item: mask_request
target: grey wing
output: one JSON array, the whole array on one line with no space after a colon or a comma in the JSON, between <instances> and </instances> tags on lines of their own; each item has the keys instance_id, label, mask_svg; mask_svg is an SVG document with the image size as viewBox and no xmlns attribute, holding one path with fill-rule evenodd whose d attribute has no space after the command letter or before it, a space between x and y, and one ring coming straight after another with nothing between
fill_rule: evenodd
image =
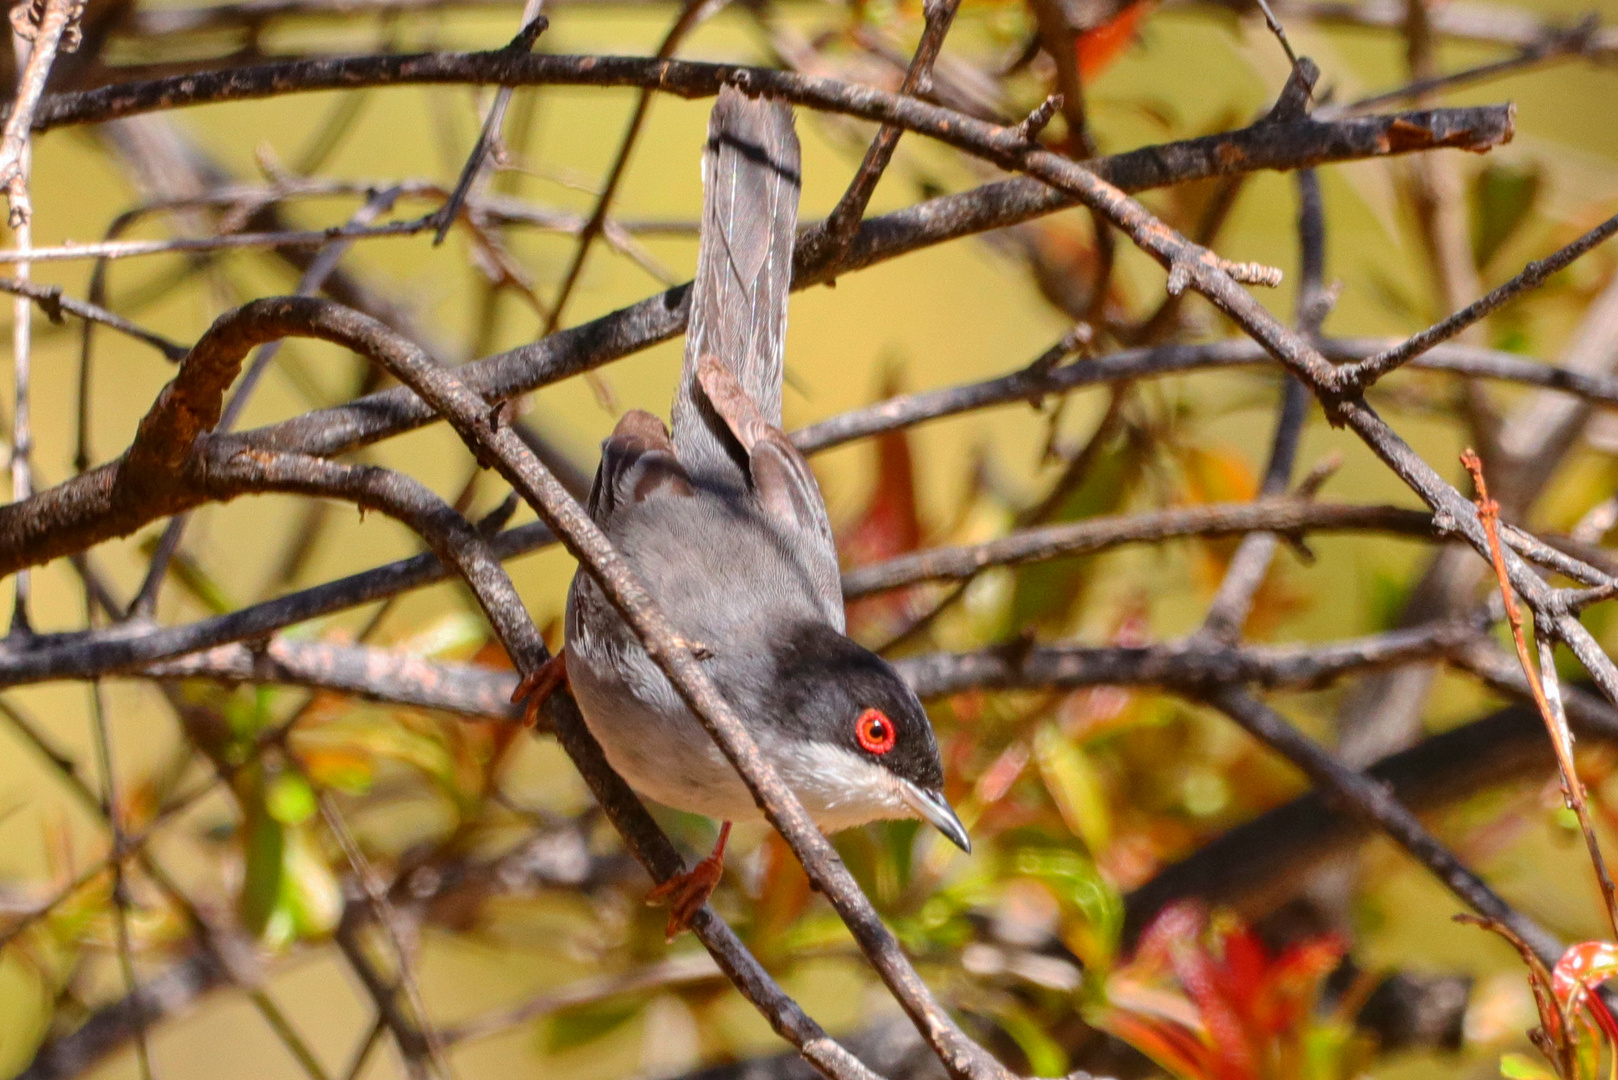
<instances>
[{"instance_id":1,"label":"grey wing","mask_svg":"<svg viewBox=\"0 0 1618 1080\"><path fill-rule=\"evenodd\" d=\"M766 429L749 447L749 462L754 494L763 512L788 540L789 546L802 563L816 594L815 598L827 622L840 632L845 628L844 605L836 547L823 495L806 460L780 429L772 426Z\"/></svg>"},{"instance_id":2,"label":"grey wing","mask_svg":"<svg viewBox=\"0 0 1618 1080\"><path fill-rule=\"evenodd\" d=\"M816 603L829 623L841 631L845 621L836 548L823 496L810 466L783 431L768 419L726 364L706 354L695 365L695 376L712 407L746 455L750 492L759 509L783 539L811 581Z\"/></svg>"},{"instance_id":3,"label":"grey wing","mask_svg":"<svg viewBox=\"0 0 1618 1080\"><path fill-rule=\"evenodd\" d=\"M690 495L692 490L688 475L675 456L669 431L658 418L642 410L631 410L621 417L608 439L603 442L602 454L587 506L593 520L604 526L621 506L641 501L657 491L666 490L676 494Z\"/></svg>"},{"instance_id":4,"label":"grey wing","mask_svg":"<svg viewBox=\"0 0 1618 1080\"><path fill-rule=\"evenodd\" d=\"M661 492L677 496L690 496L694 492L687 473L674 454L669 432L660 419L642 410L631 410L622 416L604 445L587 507L592 518L615 542L625 516L622 512ZM569 592L566 614L567 644L578 660L586 663L601 649L622 654L634 652L636 646L632 635L583 566L576 571Z\"/></svg>"},{"instance_id":5,"label":"grey wing","mask_svg":"<svg viewBox=\"0 0 1618 1080\"><path fill-rule=\"evenodd\" d=\"M783 356L801 166L791 107L784 102L751 99L729 86L722 88L711 115L708 141L703 157L704 205L683 372L673 408L674 439L680 458L697 478L736 487L744 482L745 460L699 388L695 367L703 356L713 356L728 368L768 421L779 426L782 406Z\"/></svg>"}]
</instances>

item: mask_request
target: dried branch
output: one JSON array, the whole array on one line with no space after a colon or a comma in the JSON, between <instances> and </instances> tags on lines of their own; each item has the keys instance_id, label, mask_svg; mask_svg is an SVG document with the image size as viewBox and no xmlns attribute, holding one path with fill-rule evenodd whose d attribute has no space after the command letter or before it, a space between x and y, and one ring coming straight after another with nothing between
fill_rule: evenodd
<instances>
[{"instance_id":1,"label":"dried branch","mask_svg":"<svg viewBox=\"0 0 1618 1080\"><path fill-rule=\"evenodd\" d=\"M895 151L902 131L893 125L884 125L873 139L845 193L824 221L810 229L799 241L804 260L838 263L846 257L870 200ZM931 0L923 5L924 25L920 39L898 91L902 95L926 95L931 89L933 68L959 7L960 0Z\"/></svg>"},{"instance_id":2,"label":"dried branch","mask_svg":"<svg viewBox=\"0 0 1618 1080\"><path fill-rule=\"evenodd\" d=\"M1614 935L1618 939L1618 894L1604 861L1589 813L1584 787L1578 776L1572 748L1572 735L1561 707L1560 693L1553 708L1529 651L1525 637L1522 617L1506 566L1500 536L1499 505L1489 497L1481 460L1469 449L1462 454L1462 460L1476 487L1478 512L1487 535L1489 554L1494 569L1514 643L1535 704L1541 714L1556 755L1564 799L1579 821ZM1540 651L1548 661L1552 657L1548 638ZM1536 633L1543 635L1547 631L1536 618Z\"/></svg>"},{"instance_id":3,"label":"dried branch","mask_svg":"<svg viewBox=\"0 0 1618 1080\"><path fill-rule=\"evenodd\" d=\"M340 645L276 637L262 646L228 645L139 669L131 673L157 679L204 678L227 684L284 684L329 690L385 703L438 710L471 718L515 721L521 718L521 710L509 702L518 680L511 673L472 665L441 663L402 654L398 650L358 645Z\"/></svg>"},{"instance_id":4,"label":"dried branch","mask_svg":"<svg viewBox=\"0 0 1618 1080\"><path fill-rule=\"evenodd\" d=\"M1269 572L1278 539L1274 533L1262 532L1243 537L1209 606L1200 632L1220 641L1239 639L1257 594ZM1318 177L1314 170L1301 170L1295 177L1299 195L1300 281L1296 303L1297 321L1301 332L1317 343L1327 308L1323 279L1325 263L1325 221ZM1280 403L1268 462L1259 490L1260 497L1281 495L1290 485L1297 450L1310 402L1308 390L1293 376L1284 376ZM1283 44L1287 41L1276 22L1276 31ZM1266 7L1266 17L1274 19ZM1314 72L1312 63L1306 74Z\"/></svg>"},{"instance_id":5,"label":"dried branch","mask_svg":"<svg viewBox=\"0 0 1618 1080\"><path fill-rule=\"evenodd\" d=\"M85 0L42 0L37 9L33 1L11 8L11 25L16 39L31 43L25 50L19 45L20 68L16 96L9 109L0 142L0 185L5 188L9 205L9 223L14 228L27 223L32 216L28 193L28 150L31 128L58 50L72 52L79 44L79 32L75 24L83 10Z\"/></svg>"},{"instance_id":6,"label":"dried branch","mask_svg":"<svg viewBox=\"0 0 1618 1080\"><path fill-rule=\"evenodd\" d=\"M142 583L129 608L130 618L149 618L154 611L171 561L179 548L189 520L188 513L173 517L158 539ZM246 407L264 373L279 351L280 341L271 341L261 346L252 362L235 382L235 388L210 431L218 433L229 432ZM334 243L322 248L300 277L294 294L306 296L319 294L351 246L350 241ZM371 193L363 205L350 218L344 228L364 227L391 209L398 196L396 187Z\"/></svg>"},{"instance_id":7,"label":"dried branch","mask_svg":"<svg viewBox=\"0 0 1618 1080\"><path fill-rule=\"evenodd\" d=\"M610 207L619 187L648 112L653 94L652 87L643 87L638 95L616 155L603 183L594 208L580 229L576 246L540 336L551 334L560 326L564 311L582 272L594 241L604 228ZM671 58L686 36L703 21L724 6L729 0L684 0L681 10L666 34L655 55L659 59Z\"/></svg>"},{"instance_id":8,"label":"dried branch","mask_svg":"<svg viewBox=\"0 0 1618 1080\"><path fill-rule=\"evenodd\" d=\"M452 372L435 366L421 351L377 323L337 305L309 300L258 301L241 309L243 321L261 320L290 327L302 323L301 333L339 340L377 361L446 418L480 460L492 462L598 581L605 593L643 641L648 655L658 664L746 782L769 821L784 837L855 937L886 984L955 1077L993 1080L1010 1074L963 1033L933 997L828 842L759 749L755 741L625 563L586 512L507 427L497 425L484 402ZM531 634L530 643L500 635L524 672L537 669L533 658L545 656L543 646Z\"/></svg>"},{"instance_id":9,"label":"dried branch","mask_svg":"<svg viewBox=\"0 0 1618 1080\"><path fill-rule=\"evenodd\" d=\"M1162 870L1126 898L1125 947L1167 906L1182 898L1196 897L1208 903L1233 906L1254 918L1266 914L1297 893L1318 866L1325 865L1375 831L1374 826L1319 788L1233 828ZM1427 739L1369 765L1364 775L1387 788L1390 797L1417 813L1433 812L1475 796L1493 786L1531 778L1554 764L1554 755L1544 735L1543 724L1533 707L1514 705ZM1489 641L1480 637L1452 658L1509 695L1526 700L1529 692L1520 668ZM1618 711L1587 694L1574 691L1567 697L1571 719L1582 735L1608 743L1618 742Z\"/></svg>"},{"instance_id":10,"label":"dried branch","mask_svg":"<svg viewBox=\"0 0 1618 1080\"><path fill-rule=\"evenodd\" d=\"M388 660L384 652L276 638L268 645L230 647L232 642L257 642L280 629L445 580L451 574L435 556L422 554L230 613L175 627L126 625L97 630L36 636L24 645L0 646L0 686L119 673L170 677L202 675L228 682L279 682L332 688L387 700L455 711L471 699L475 716L511 716L509 704L435 685L442 677L413 659ZM842 581L848 599L931 580L965 580L985 566L1015 564L1181 537L1238 535L1262 528L1293 536L1312 531L1368 530L1415 537L1433 537L1430 514L1401 508L1318 503L1290 498L1249 504L1212 504L1027 530L981 544L929 550L850 570ZM549 529L537 523L503 532L488 542L492 554L503 561L555 543Z\"/></svg>"},{"instance_id":11,"label":"dried branch","mask_svg":"<svg viewBox=\"0 0 1618 1080\"><path fill-rule=\"evenodd\" d=\"M931 699L970 690L1067 689L1104 685L1156 687L1195 696L1246 683L1267 687L1317 687L1352 672L1444 656L1476 639L1478 628L1461 622L1445 622L1356 639L1305 646L1264 646L1216 644L1194 638L1136 647L1034 646L1023 644L988 648L968 653L938 653L898 659L894 665L920 697Z\"/></svg>"},{"instance_id":12,"label":"dried branch","mask_svg":"<svg viewBox=\"0 0 1618 1080\"><path fill-rule=\"evenodd\" d=\"M433 242L435 246L442 244L478 178L483 174L487 156L500 139L505 117L513 92L511 87L501 87L497 91L486 116L477 141L464 166L457 182L435 215L436 225ZM526 0L518 33L507 49L530 51L549 24L541 13L544 0Z\"/></svg>"},{"instance_id":13,"label":"dried branch","mask_svg":"<svg viewBox=\"0 0 1618 1080\"><path fill-rule=\"evenodd\" d=\"M228 651L207 656L204 651L234 642L265 638L276 630L445 580L454 575L435 555L424 553L227 614L172 628L130 624L101 630L35 636L27 649L0 647L0 686L66 677L126 671L172 657L204 653L197 661L216 665L222 679L238 671L244 681L258 666L257 656ZM547 527L534 523L507 530L488 542L492 556L503 561L555 543ZM284 661L294 670L322 670L318 662L307 668L290 657ZM351 668L338 664L336 670L365 671L370 660ZM352 679L334 673L338 683L352 683ZM449 707L423 701L427 707ZM173 674L184 674L184 668L174 668Z\"/></svg>"},{"instance_id":14,"label":"dried branch","mask_svg":"<svg viewBox=\"0 0 1618 1080\"><path fill-rule=\"evenodd\" d=\"M188 347L138 325L100 306L65 296L60 286L49 286L19 279L0 278L0 291L32 299L53 324L61 324L64 312L108 327L151 346L159 351L169 361L179 361L189 351Z\"/></svg>"},{"instance_id":15,"label":"dried branch","mask_svg":"<svg viewBox=\"0 0 1618 1080\"><path fill-rule=\"evenodd\" d=\"M1509 131L1509 110L1470 110L1465 121L1457 112L1424 114L1426 134L1420 140L1391 140L1378 133L1399 118L1344 122L1350 126L1302 124L1243 129L1229 137L1195 140L1088 163L1100 174L1143 186L1245 168L1282 164L1274 156L1276 149L1306 150L1308 160L1292 159L1291 164L1308 164L1319 155L1333 156L1352 150L1385 154L1451 140L1481 146ZM0 574L74 551L201 503L200 493L166 482L160 499L116 499L122 462L93 470L35 498L0 508ZM683 286L593 322L552 335L538 343L469 365L463 376L492 402L594 367L673 336L684 329L686 292ZM1067 203L1019 203L1015 181L959 196L947 196L902 213L864 223L850 256L850 269L910 251L921 244L1007 224ZM320 455L335 453L428 423L434 416L412 395L397 389L301 417L246 436L253 444ZM804 288L832 269L800 266L793 285ZM932 108L905 98L907 108ZM1289 142L1301 134L1302 148ZM330 240L330 231L311 235Z\"/></svg>"},{"instance_id":16,"label":"dried branch","mask_svg":"<svg viewBox=\"0 0 1618 1080\"><path fill-rule=\"evenodd\" d=\"M1269 355L1258 342L1237 339L1204 344L1179 344L1124 350L1041 372L1032 366L982 382L896 397L813 424L792 434L794 444L806 453L820 452L859 438L983 408L1069 392L1083 387L1218 368L1269 365ZM1605 404L1618 404L1618 379L1587 374L1526 359L1518 355L1469 346L1442 345L1411 362L1413 366L1471 377L1505 380L1557 390ZM1322 354L1333 361L1351 361L1382 352L1386 345L1368 339L1330 339L1321 343Z\"/></svg>"},{"instance_id":17,"label":"dried branch","mask_svg":"<svg viewBox=\"0 0 1618 1080\"><path fill-rule=\"evenodd\" d=\"M1338 384L1346 391L1360 391L1370 386L1383 375L1438 344L1460 333L1509 301L1538 287L1553 274L1562 269L1618 232L1617 214L1546 258L1529 263L1521 273L1464 308L1394 347L1376 355L1344 366L1338 371Z\"/></svg>"},{"instance_id":18,"label":"dried branch","mask_svg":"<svg viewBox=\"0 0 1618 1080\"><path fill-rule=\"evenodd\" d=\"M550 527L576 544L581 533L591 544L591 556L606 548L605 564L624 577L621 561L581 508L508 426L497 425L486 404L451 372L434 364L420 349L371 318L329 302L303 297L254 301L221 317L189 359L164 399L189 401L202 415L218 415L221 372L236 367L250 346L276 336L309 336L340 343L373 360L443 414L483 460L491 460L542 513ZM210 485L223 492L276 491L335 497L383 512L411 526L468 583L505 648L524 672L538 669L548 655L515 589L474 528L419 483L381 468L343 465L304 455L258 450L220 451L212 449L205 469ZM960 1032L930 997L899 948L795 798L781 783L697 665L660 622L651 623L663 636L648 645L650 655L668 664L670 648L680 651L671 667L682 690L694 681L699 699L742 734L744 778L772 780L768 802L782 801L796 816L790 838L833 864L817 879L838 906L857 914L856 937L878 954L883 974L929 1025L933 1039L955 1049L962 1074L995 1077L1004 1071ZM869 1073L801 1014L719 920L708 914L693 925L736 986L832 1080L869 1080ZM681 868L673 851L628 790L606 767L568 696L552 695L551 715L559 737L609 814L661 882ZM648 606L631 615L636 623L660 618L629 578L629 595ZM196 423L195 415L170 424Z\"/></svg>"},{"instance_id":19,"label":"dried branch","mask_svg":"<svg viewBox=\"0 0 1618 1080\"><path fill-rule=\"evenodd\" d=\"M1301 734L1279 714L1241 690L1231 688L1210 694L1208 701L1254 736L1298 766L1320 790L1338 799L1400 845L1463 902L1482 915L1509 927L1550 964L1560 957L1563 943L1554 935L1508 905L1422 826L1414 814L1374 780L1339 763L1331 754Z\"/></svg>"},{"instance_id":20,"label":"dried branch","mask_svg":"<svg viewBox=\"0 0 1618 1080\"><path fill-rule=\"evenodd\" d=\"M1264 531L1293 535L1308 531L1365 530L1430 538L1434 535L1430 513L1393 507L1318 503L1296 498L1271 498L1252 503L1208 504L1137 515L1102 517L1023 531L974 545L929 549L846 571L842 581L847 600L924 581L965 580L989 565L1017 565L1067 555L1085 554L1133 543L1153 543L1179 537L1240 535Z\"/></svg>"}]
</instances>

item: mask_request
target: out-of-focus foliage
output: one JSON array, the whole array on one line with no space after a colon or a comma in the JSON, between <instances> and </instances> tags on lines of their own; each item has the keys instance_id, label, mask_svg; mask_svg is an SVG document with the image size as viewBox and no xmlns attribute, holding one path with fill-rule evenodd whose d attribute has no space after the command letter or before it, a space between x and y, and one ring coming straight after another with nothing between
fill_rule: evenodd
<instances>
[{"instance_id":1,"label":"out-of-focus foliage","mask_svg":"<svg viewBox=\"0 0 1618 1080\"><path fill-rule=\"evenodd\" d=\"M373 1026L371 998L345 966L358 954L392 987L401 974L336 825L346 828L399 916L413 968L460 1076L660 1077L781 1049L736 994L642 902L646 885L553 744L517 728L299 689L129 680L103 687L115 739L117 822L140 851L114 881L88 702L81 687L8 690L47 753L10 725L1 770L0 1073L122 997L119 938L127 934L138 978L152 980L195 960L206 928L253 961L153 1029L159 1076L303 1076L277 1014L340 1076ZM1049 1077L1080 1067L1204 1080L1544 1076L1522 1035L1539 1007L1540 1045L1560 1080L1596 1080L1612 1020L1590 988L1613 969L1573 830L1538 783L1477 792L1434 815L1436 829L1481 873L1580 947L1526 990L1511 950L1448 922L1457 903L1380 844L1322 886L1336 929L1291 925L1265 896L1247 913L1174 906L1127 949L1125 897L1214 838L1303 792L1300 775L1201 704L1144 689L962 692L932 705L952 800L975 840L970 859L911 822L870 826L835 838L843 859L949 1005L1013 1068ZM1264 467L1279 384L1272 370L1248 369L1113 386L894 433L818 460L848 567L1039 525L1253 498ZM1209 306L1165 298L1162 273L1122 242L1096 302L1104 256L1089 215L1075 210L858 274L794 300L788 420L803 423L908 387L939 387L1017 368L1082 317L1094 325L1086 356L1225 333ZM963 585L921 585L852 603L850 632L897 655L1069 641L1137 647L1194 630L1239 541L1199 538L985 570ZM1618 208L1618 72L1572 59L1445 95L1456 103L1519 98L1519 139L1482 159L1447 157L1478 281L1493 286ZM1219 6L1137 1L1073 39L1099 153L1239 127L1268 107L1287 70L1263 24ZM236 180L456 178L488 98L455 89L280 100L161 119ZM477 238L361 245L343 266L419 318L421 335L454 360L525 342L572 255L573 236L489 229ZM266 498L200 510L160 601L161 622L189 621L416 552L388 523ZM891 1008L850 938L776 836L744 823L715 904L780 981L838 1035L891 1019ZM1413 332L1441 313L1402 160L1325 169L1329 282L1342 286L1326 332L1343 337ZM1320 642L1396 626L1425 564L1426 545L1362 536L1283 543L1244 629L1256 642ZM733 5L691 39L690 55L757 58L895 86L922 23L918 4ZM492 192L588 214L628 101L550 89L517 94ZM172 42L113 39L119 63L218 55L503 43L514 7L305 23ZM187 341L234 303L291 290L296 274L265 252L115 266L109 306ZM1023 2L972 0L952 33L939 79L1005 117L1023 116L1055 88L1056 65L1031 45L1036 19ZM1144 197L1168 224L1232 257L1296 268L1291 179L1266 175L1184 185ZM296 628L296 636L509 668L462 589L447 585ZM137 195L139 169L110 140L50 138L38 150L36 243L98 235ZM1396 968L1465 974L1479 986L1458 1050L1385 1054L1355 1020L1373 989ZM613 216L690 222L704 109L658 100ZM1613 278L1614 256L1603 248L1486 321L1477 343L1553 360ZM1372 402L1444 469L1480 418L1509 414L1527 394L1491 386L1479 408L1447 375L1406 372L1377 388ZM1398 31L1313 20L1283 8L1293 42L1322 65L1321 104L1407 81ZM688 234L610 234L568 320L581 321L683 278L695 253ZM303 342L285 347L247 417L258 423L346 399L373 377L354 359ZM1527 513L1528 524L1565 532L1613 491L1618 430L1601 414ZM103 339L92 441L103 460L120 450L171 368ZM475 517L504 497L443 432L429 430L356 453L414 474ZM650 53L674 9L559 4L542 49ZM37 362L41 476L60 480L73 467L76 348L42 327ZM1330 430L1315 411L1304 433L1298 474L1337 457L1325 495L1355 501L1410 500L1365 449ZM871 134L865 126L805 114L807 220L830 209ZM527 415L587 472L612 417L572 382L538 393ZM876 200L879 211L995 176L908 137ZM617 404L667 410L677 345L606 371ZM538 621L555 627L571 563L551 553L512 564ZM76 578L56 566L36 575L41 629L78 627L85 611ZM1499 703L1472 683L1443 676L1420 719L1435 732ZM1335 686L1279 698L1310 735L1332 742L1347 691ZM95 554L124 600L137 588L156 530ZM243 228L250 200L142 224L151 235ZM1609 750L1591 748L1587 777L1610 834L1618 790ZM290 221L323 226L354 212L352 196L287 201ZM674 836L694 852L712 842L710 822L658 811ZM1446 69L1507 55L1498 47L1445 40ZM87 269L35 270L83 296ZM1586 623L1610 645L1610 605L1589 610ZM106 1075L136 1075L123 1044ZM1290 284L1265 300L1290 313ZM386 1050L361 1075L393 1070Z\"/></svg>"}]
</instances>

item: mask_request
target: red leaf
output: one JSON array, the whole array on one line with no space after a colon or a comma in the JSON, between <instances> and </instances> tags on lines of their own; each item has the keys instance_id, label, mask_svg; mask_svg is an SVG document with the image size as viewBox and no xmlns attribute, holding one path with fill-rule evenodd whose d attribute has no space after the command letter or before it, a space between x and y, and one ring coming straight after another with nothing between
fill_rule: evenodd
<instances>
[{"instance_id":1,"label":"red leaf","mask_svg":"<svg viewBox=\"0 0 1618 1080\"><path fill-rule=\"evenodd\" d=\"M877 455L876 483L864 510L845 532L840 545L851 565L860 565L889 558L915 550L921 545L922 533L916 496L913 461L907 431L900 429L884 433L875 440ZM890 371L885 377L879 398L884 400L900 392L899 379Z\"/></svg>"},{"instance_id":2,"label":"red leaf","mask_svg":"<svg viewBox=\"0 0 1618 1080\"><path fill-rule=\"evenodd\" d=\"M914 551L920 546L923 532L917 501L913 460L907 432L901 429L885 433L876 438L876 482L865 508L840 537L839 547L848 566L860 566ZM892 591L853 601L847 607L847 620L853 634L890 622L902 622L912 616L910 609L918 590L913 588ZM891 370L884 380L880 398L892 397L901 387Z\"/></svg>"},{"instance_id":3,"label":"red leaf","mask_svg":"<svg viewBox=\"0 0 1618 1080\"><path fill-rule=\"evenodd\" d=\"M1590 991L1618 973L1618 945L1600 941L1588 941L1569 946L1552 971L1552 990L1563 1008L1570 1014L1582 1007L1587 1007L1608 1038L1618 1044L1618 1024L1600 997Z\"/></svg>"},{"instance_id":4,"label":"red leaf","mask_svg":"<svg viewBox=\"0 0 1618 1080\"><path fill-rule=\"evenodd\" d=\"M1223 958L1216 970L1221 991L1243 1015L1253 1016L1260 1005L1266 986L1270 960L1267 951L1256 935L1245 924L1237 924L1225 930L1221 936Z\"/></svg>"},{"instance_id":5,"label":"red leaf","mask_svg":"<svg viewBox=\"0 0 1618 1080\"><path fill-rule=\"evenodd\" d=\"M1173 1022L1149 1017L1119 1009L1108 1010L1102 1019L1102 1028L1152 1059L1170 1073L1188 1080L1219 1080L1219 1075L1207 1047L1196 1034Z\"/></svg>"},{"instance_id":6,"label":"red leaf","mask_svg":"<svg viewBox=\"0 0 1618 1080\"><path fill-rule=\"evenodd\" d=\"M1138 23L1152 8L1153 0L1137 0L1122 10L1110 20L1079 35L1075 46L1081 78L1087 84L1111 64L1133 40Z\"/></svg>"}]
</instances>

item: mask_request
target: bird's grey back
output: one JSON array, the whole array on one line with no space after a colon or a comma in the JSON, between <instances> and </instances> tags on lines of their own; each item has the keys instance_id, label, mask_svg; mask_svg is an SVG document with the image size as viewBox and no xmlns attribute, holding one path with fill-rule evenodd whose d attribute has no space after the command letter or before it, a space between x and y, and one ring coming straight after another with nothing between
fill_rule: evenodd
<instances>
[{"instance_id":1,"label":"bird's grey back","mask_svg":"<svg viewBox=\"0 0 1618 1080\"><path fill-rule=\"evenodd\" d=\"M713 110L703 159L704 205L697 273L694 281L683 372L672 410L672 430L676 456L698 480L739 488L746 484L746 455L705 398L696 377L696 360L710 354L727 365L769 422L780 426L785 332L801 172L800 149L789 104L747 97L735 88L724 87Z\"/></svg>"}]
</instances>

